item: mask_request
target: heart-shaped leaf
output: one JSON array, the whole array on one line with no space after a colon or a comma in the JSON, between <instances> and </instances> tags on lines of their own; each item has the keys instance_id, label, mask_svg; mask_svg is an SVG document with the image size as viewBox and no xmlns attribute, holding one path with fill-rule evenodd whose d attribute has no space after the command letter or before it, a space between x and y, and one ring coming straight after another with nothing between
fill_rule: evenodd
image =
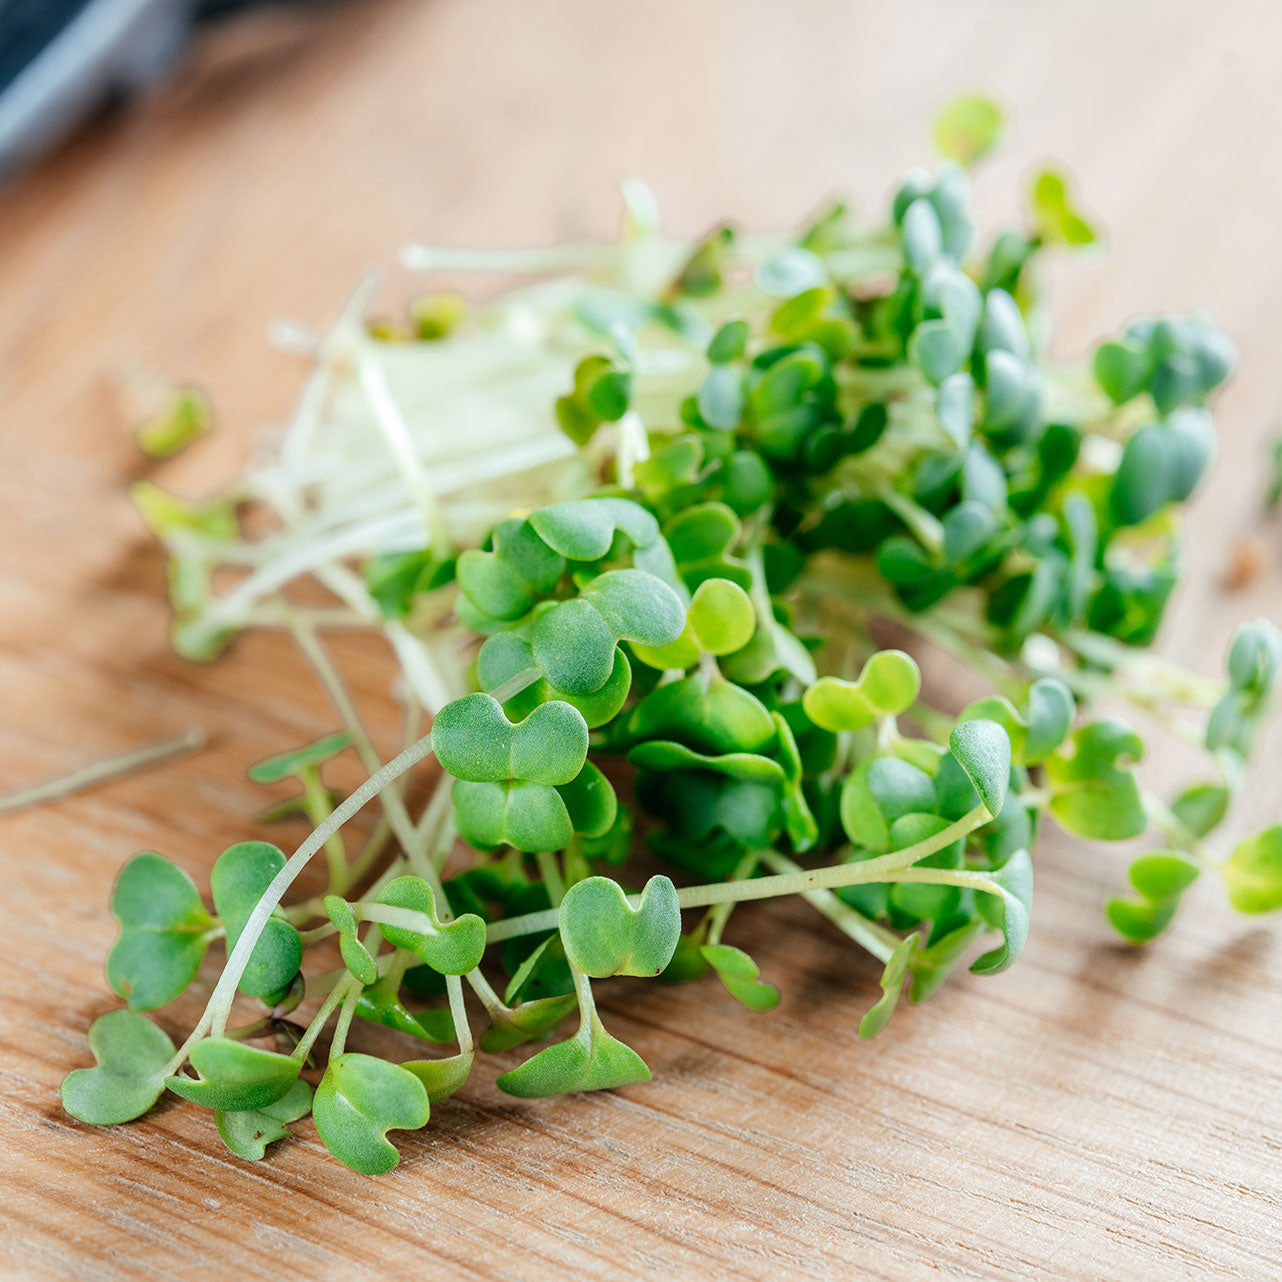
<instances>
[{"instance_id":1,"label":"heart-shaped leaf","mask_svg":"<svg viewBox=\"0 0 1282 1282\"><path fill-rule=\"evenodd\" d=\"M228 953L233 950L250 916L266 889L285 864L285 856L276 846L260 841L245 841L229 847L216 861L211 873L211 890L216 910L224 922ZM302 954L302 945L297 931L277 907L265 925L239 983L240 991L252 996L269 997L285 989L298 972Z\"/></svg>"},{"instance_id":2,"label":"heart-shaped leaf","mask_svg":"<svg viewBox=\"0 0 1282 1282\"><path fill-rule=\"evenodd\" d=\"M517 1068L500 1076L495 1084L507 1093L520 1098L543 1098L571 1092L607 1089L650 1080L652 1075L644 1062L632 1049L609 1034L593 1011L574 1037L543 1049Z\"/></svg>"},{"instance_id":3,"label":"heart-shaped leaf","mask_svg":"<svg viewBox=\"0 0 1282 1282\"><path fill-rule=\"evenodd\" d=\"M351 905L338 895L326 895L323 900L323 906L331 921L339 931L340 941L340 950L344 963L353 976L366 986L374 984L378 978L378 964L357 936L358 921Z\"/></svg>"},{"instance_id":4,"label":"heart-shaped leaf","mask_svg":"<svg viewBox=\"0 0 1282 1282\"><path fill-rule=\"evenodd\" d=\"M1096 233L1088 221L1073 205L1067 181L1063 174L1052 170L1044 170L1035 177L1032 192L1032 203L1035 223L1044 239L1051 243L1077 247L1092 244L1096 239Z\"/></svg>"},{"instance_id":5,"label":"heart-shaped leaf","mask_svg":"<svg viewBox=\"0 0 1282 1282\"><path fill-rule=\"evenodd\" d=\"M706 580L712 578L726 579L745 589L751 585L751 576L743 564L730 555L741 534L741 523L733 509L726 504L718 502L706 502L689 506L668 521L664 528L664 536L683 581L693 590Z\"/></svg>"},{"instance_id":6,"label":"heart-shaped leaf","mask_svg":"<svg viewBox=\"0 0 1282 1282\"><path fill-rule=\"evenodd\" d=\"M318 739L301 747L265 759L250 767L247 774L251 781L261 783L272 783L314 770L349 747L352 741L350 732L342 731Z\"/></svg>"},{"instance_id":7,"label":"heart-shaped leaf","mask_svg":"<svg viewBox=\"0 0 1282 1282\"><path fill-rule=\"evenodd\" d=\"M908 936L898 945L885 966L880 982L882 996L863 1016L859 1025L860 1038L870 1039L883 1029L893 1014L899 998L904 978L908 973L920 939L919 934L915 933Z\"/></svg>"},{"instance_id":8,"label":"heart-shaped leaf","mask_svg":"<svg viewBox=\"0 0 1282 1282\"><path fill-rule=\"evenodd\" d=\"M702 959L715 970L723 985L741 1004L757 1012L769 1011L779 1004L780 998L779 989L760 980L760 970L756 962L744 951L728 945L703 945L698 951Z\"/></svg>"},{"instance_id":9,"label":"heart-shaped leaf","mask_svg":"<svg viewBox=\"0 0 1282 1282\"><path fill-rule=\"evenodd\" d=\"M460 836L475 848L488 851L507 845L526 852L553 851L565 847L574 837L574 825L567 806L557 789L545 785L514 781L503 783L477 783L458 781L453 788L454 815Z\"/></svg>"},{"instance_id":10,"label":"heart-shaped leaf","mask_svg":"<svg viewBox=\"0 0 1282 1282\"><path fill-rule=\"evenodd\" d=\"M986 719L959 722L950 735L950 751L966 774L992 818L1002 811L1011 770L1011 746L1009 737L1001 725Z\"/></svg>"},{"instance_id":11,"label":"heart-shaped leaf","mask_svg":"<svg viewBox=\"0 0 1282 1282\"><path fill-rule=\"evenodd\" d=\"M646 977L660 974L670 961L680 935L680 908L674 884L665 876L654 876L646 883L636 909L631 906L618 882L595 875L577 883L567 891L560 907L560 933L569 961L585 974L596 978L622 974Z\"/></svg>"},{"instance_id":12,"label":"heart-shaped leaf","mask_svg":"<svg viewBox=\"0 0 1282 1282\"><path fill-rule=\"evenodd\" d=\"M658 523L646 509L628 499L606 497L573 501L539 508L528 517L529 523L545 544L562 556L575 561L599 561L609 554L617 531L625 535L636 548L647 547L659 537Z\"/></svg>"},{"instance_id":13,"label":"heart-shaped leaf","mask_svg":"<svg viewBox=\"0 0 1282 1282\"><path fill-rule=\"evenodd\" d=\"M1143 753L1143 741L1124 723L1110 718L1081 727L1045 761L1046 779L1052 790L1051 811L1061 826L1081 836L1099 840L1121 840L1137 836L1145 830L1147 819L1136 779L1123 763L1139 760Z\"/></svg>"},{"instance_id":14,"label":"heart-shaped leaf","mask_svg":"<svg viewBox=\"0 0 1282 1282\"><path fill-rule=\"evenodd\" d=\"M107 959L106 972L110 987L136 1011L152 1010L173 1000L187 988L199 969L208 944L207 932L213 923L191 878L168 860L151 851L135 855L121 870L112 893L111 909L121 929Z\"/></svg>"},{"instance_id":15,"label":"heart-shaped leaf","mask_svg":"<svg viewBox=\"0 0 1282 1282\"><path fill-rule=\"evenodd\" d=\"M808 718L816 725L831 731L860 729L882 715L897 715L907 710L916 700L920 690L920 670L910 656L898 650L882 650L869 657L856 681L850 682L834 677L822 677L805 691L803 708Z\"/></svg>"},{"instance_id":16,"label":"heart-shaped leaf","mask_svg":"<svg viewBox=\"0 0 1282 1282\"><path fill-rule=\"evenodd\" d=\"M485 947L485 922L475 914L465 914L447 923L439 918L432 888L419 877L403 876L390 881L379 894L378 903L415 912L423 915L422 929L411 929L379 923L379 929L385 938L396 947L413 952L425 963L442 974L463 975L479 966Z\"/></svg>"},{"instance_id":17,"label":"heart-shaped leaf","mask_svg":"<svg viewBox=\"0 0 1282 1282\"><path fill-rule=\"evenodd\" d=\"M685 620L684 604L673 588L654 574L635 568L609 571L590 581L576 599L551 604L536 615L532 636L532 653L538 666L553 685L579 697L599 691L609 679L614 668L614 648L620 639L651 647L667 646L681 635Z\"/></svg>"},{"instance_id":18,"label":"heart-shaped leaf","mask_svg":"<svg viewBox=\"0 0 1282 1282\"><path fill-rule=\"evenodd\" d=\"M1000 137L1004 124L1002 111L990 98L976 94L965 94L949 101L934 119L934 140L941 155L965 165L972 165L996 144Z\"/></svg>"},{"instance_id":19,"label":"heart-shaped leaf","mask_svg":"<svg viewBox=\"0 0 1282 1282\"><path fill-rule=\"evenodd\" d=\"M259 1110L283 1097L297 1080L302 1064L300 1060L226 1038L211 1038L197 1042L191 1049L189 1060L200 1076L199 1081L178 1074L165 1079L165 1085L175 1093L201 1106L224 1111Z\"/></svg>"},{"instance_id":20,"label":"heart-shaped leaf","mask_svg":"<svg viewBox=\"0 0 1282 1282\"><path fill-rule=\"evenodd\" d=\"M1144 855L1133 861L1129 870L1130 883L1138 893L1138 898L1129 900L1114 897L1107 903L1106 911L1110 922L1123 937L1135 943L1147 942L1164 931L1173 918L1181 895L1198 877L1201 869L1196 862L1176 851L1161 851Z\"/></svg>"},{"instance_id":21,"label":"heart-shaped leaf","mask_svg":"<svg viewBox=\"0 0 1282 1282\"><path fill-rule=\"evenodd\" d=\"M1237 911L1250 914L1270 912L1282 908L1282 826L1273 826L1249 837L1238 845L1222 869L1231 903Z\"/></svg>"},{"instance_id":22,"label":"heart-shaped leaf","mask_svg":"<svg viewBox=\"0 0 1282 1282\"><path fill-rule=\"evenodd\" d=\"M509 722L498 702L489 694L471 693L444 705L433 722L433 747L441 767L460 780L495 783L516 780L548 785L565 784L574 779L584 764L588 747L588 728L582 714L567 702L542 703L517 725Z\"/></svg>"},{"instance_id":23,"label":"heart-shaped leaf","mask_svg":"<svg viewBox=\"0 0 1282 1282\"><path fill-rule=\"evenodd\" d=\"M260 1109L243 1111L215 1111L215 1122L220 1136L229 1150L245 1160L254 1161L264 1158L267 1145L288 1136L290 1132L285 1124L306 1116L312 1106L312 1088L305 1082L299 1079L282 1098Z\"/></svg>"},{"instance_id":24,"label":"heart-shaped leaf","mask_svg":"<svg viewBox=\"0 0 1282 1282\"><path fill-rule=\"evenodd\" d=\"M498 525L493 533L493 551L470 549L458 556L457 576L460 589L481 613L499 620L517 619L529 611L537 598L553 591L566 568L565 558L546 545L526 519L509 518Z\"/></svg>"},{"instance_id":25,"label":"heart-shaped leaf","mask_svg":"<svg viewBox=\"0 0 1282 1282\"><path fill-rule=\"evenodd\" d=\"M147 1113L164 1089L166 1069L176 1050L170 1038L146 1017L126 1009L107 1013L92 1022L87 1038L98 1067L72 1070L62 1079L61 1100L66 1111L80 1120L97 1126L127 1122Z\"/></svg>"},{"instance_id":26,"label":"heart-shaped leaf","mask_svg":"<svg viewBox=\"0 0 1282 1282\"><path fill-rule=\"evenodd\" d=\"M725 655L739 651L750 642L756 630L756 612L746 592L736 584L725 579L711 578L704 580L695 591L687 612L685 627L680 637L669 645L657 648L634 646L635 655L649 666L662 669L685 669L697 662L700 654Z\"/></svg>"},{"instance_id":27,"label":"heart-shaped leaf","mask_svg":"<svg viewBox=\"0 0 1282 1282\"><path fill-rule=\"evenodd\" d=\"M581 713L589 729L604 725L613 719L622 708L631 687L631 667L622 649L614 649L614 665L609 678L599 690L587 695L572 695L553 686L543 677L504 704L504 713L516 723L540 705L556 701L569 703ZM536 667L530 642L513 632L500 632L488 638L482 646L477 659L477 677L480 685L489 691L497 688L513 677Z\"/></svg>"},{"instance_id":28,"label":"heart-shaped leaf","mask_svg":"<svg viewBox=\"0 0 1282 1282\"><path fill-rule=\"evenodd\" d=\"M399 1163L399 1153L385 1136L391 1129L419 1129L427 1124L431 1112L427 1090L417 1074L402 1067L364 1054L347 1052L331 1060L315 1093L312 1111L318 1134L328 1151L350 1169L369 1175L387 1173Z\"/></svg>"}]
</instances>

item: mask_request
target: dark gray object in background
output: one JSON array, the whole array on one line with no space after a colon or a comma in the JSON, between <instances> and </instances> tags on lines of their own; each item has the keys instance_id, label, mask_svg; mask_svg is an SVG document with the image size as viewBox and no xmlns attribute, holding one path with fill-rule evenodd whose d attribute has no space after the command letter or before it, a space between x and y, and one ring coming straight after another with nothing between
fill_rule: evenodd
<instances>
[{"instance_id":1,"label":"dark gray object in background","mask_svg":"<svg viewBox=\"0 0 1282 1282\"><path fill-rule=\"evenodd\" d=\"M0 0L0 181L66 135L104 103L150 84L172 67L180 55L196 22L246 8L263 0Z\"/></svg>"}]
</instances>

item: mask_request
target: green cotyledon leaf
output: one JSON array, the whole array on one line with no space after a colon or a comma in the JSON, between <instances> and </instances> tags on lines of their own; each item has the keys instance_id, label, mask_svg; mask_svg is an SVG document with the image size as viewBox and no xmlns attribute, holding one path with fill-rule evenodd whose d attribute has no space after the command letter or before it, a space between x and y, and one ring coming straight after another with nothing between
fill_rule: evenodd
<instances>
[{"instance_id":1,"label":"green cotyledon leaf","mask_svg":"<svg viewBox=\"0 0 1282 1282\"><path fill-rule=\"evenodd\" d=\"M882 996L863 1016L859 1025L860 1038L869 1039L876 1036L887 1024L897 1005L904 978L908 975L913 957L920 939L919 934L915 933L905 938L897 947L886 964L881 979Z\"/></svg>"},{"instance_id":2,"label":"green cotyledon leaf","mask_svg":"<svg viewBox=\"0 0 1282 1282\"><path fill-rule=\"evenodd\" d=\"M215 1121L220 1136L229 1150L245 1160L254 1161L264 1158L268 1144L287 1137L290 1133L286 1123L300 1119L310 1112L312 1101L312 1087L299 1079L282 1098L257 1110L228 1111L216 1110Z\"/></svg>"},{"instance_id":3,"label":"green cotyledon leaf","mask_svg":"<svg viewBox=\"0 0 1282 1282\"><path fill-rule=\"evenodd\" d=\"M579 1032L573 1037L543 1049L517 1068L501 1075L495 1083L502 1091L520 1098L543 1098L571 1092L607 1089L651 1080L651 1074L645 1063L635 1051L609 1034L594 1011L582 1022Z\"/></svg>"},{"instance_id":4,"label":"green cotyledon leaf","mask_svg":"<svg viewBox=\"0 0 1282 1282\"><path fill-rule=\"evenodd\" d=\"M680 935L680 909L674 884L665 876L654 876L647 882L636 908L632 908L617 881L594 875L570 887L561 903L560 932L569 961L585 974L596 978L614 975L654 976L662 972L670 961Z\"/></svg>"},{"instance_id":5,"label":"green cotyledon leaf","mask_svg":"<svg viewBox=\"0 0 1282 1282\"><path fill-rule=\"evenodd\" d=\"M349 731L343 731L317 739L301 747L265 759L252 766L247 773L251 781L261 783L278 782L291 776L317 768L343 751L351 745L352 737Z\"/></svg>"},{"instance_id":6,"label":"green cotyledon leaf","mask_svg":"<svg viewBox=\"0 0 1282 1282\"><path fill-rule=\"evenodd\" d=\"M1227 887L1230 901L1237 911L1245 913L1262 913L1275 911L1282 907L1282 825L1271 827L1249 837L1238 845L1221 870Z\"/></svg>"},{"instance_id":7,"label":"green cotyledon leaf","mask_svg":"<svg viewBox=\"0 0 1282 1282\"><path fill-rule=\"evenodd\" d=\"M805 691L803 708L807 716L817 726L830 731L857 730L884 715L898 715L912 706L920 690L920 672L914 660L900 650L877 651L867 660L857 680L853 682L830 676L822 677Z\"/></svg>"},{"instance_id":8,"label":"green cotyledon leaf","mask_svg":"<svg viewBox=\"0 0 1282 1282\"><path fill-rule=\"evenodd\" d=\"M286 858L277 847L266 842L246 841L231 846L220 855L211 872L211 890L215 907L225 926L228 952L233 950L254 909L271 882L284 866ZM269 918L254 948L239 984L240 991L253 996L268 997L283 990L298 972L302 956L302 944L297 931L278 907Z\"/></svg>"},{"instance_id":9,"label":"green cotyledon leaf","mask_svg":"<svg viewBox=\"0 0 1282 1282\"><path fill-rule=\"evenodd\" d=\"M588 729L582 714L568 703L554 702L536 706L522 722L510 723L499 704L489 694L470 693L443 706L433 722L433 747L441 767L459 779L474 782L500 782L518 780L548 785L566 784L578 774L587 755Z\"/></svg>"},{"instance_id":10,"label":"green cotyledon leaf","mask_svg":"<svg viewBox=\"0 0 1282 1282\"><path fill-rule=\"evenodd\" d=\"M168 860L153 852L142 852L127 862L118 877L112 892L111 910L120 925L119 935L108 956L106 970L109 986L136 1011L151 1010L177 998L195 977L208 946L208 933L213 923L191 878Z\"/></svg>"},{"instance_id":11,"label":"green cotyledon leaf","mask_svg":"<svg viewBox=\"0 0 1282 1282\"><path fill-rule=\"evenodd\" d=\"M179 1074L165 1078L165 1085L176 1094L205 1107L226 1112L261 1109L283 1097L297 1080L302 1064L301 1060L227 1038L210 1038L194 1043L188 1059L201 1077L194 1079Z\"/></svg>"},{"instance_id":12,"label":"green cotyledon leaf","mask_svg":"<svg viewBox=\"0 0 1282 1282\"><path fill-rule=\"evenodd\" d=\"M748 954L739 948L722 944L708 944L698 948L699 957L715 971L728 992L747 1008L759 1012L765 1012L774 1009L780 1001L780 992L776 987L760 980L760 968Z\"/></svg>"},{"instance_id":13,"label":"green cotyledon leaf","mask_svg":"<svg viewBox=\"0 0 1282 1282\"><path fill-rule=\"evenodd\" d=\"M659 524L647 510L631 500L607 497L579 500L542 507L530 514L528 521L543 542L561 556L577 561L596 561L608 556L617 531L626 536L636 548L650 546L659 536Z\"/></svg>"},{"instance_id":14,"label":"green cotyledon leaf","mask_svg":"<svg viewBox=\"0 0 1282 1282\"><path fill-rule=\"evenodd\" d=\"M1050 810L1061 826L1081 836L1098 840L1122 840L1140 835L1146 826L1147 819L1137 782L1127 765L1143 756L1143 742L1125 723L1110 718L1083 726L1045 760L1045 773L1051 791Z\"/></svg>"},{"instance_id":15,"label":"green cotyledon leaf","mask_svg":"<svg viewBox=\"0 0 1282 1282\"><path fill-rule=\"evenodd\" d=\"M600 690L612 676L616 644L622 639L652 648L665 646L677 640L685 626L685 608L676 591L659 577L641 568L610 570L589 581L577 598L550 604L536 612L531 638L533 659L551 684L576 696L590 695Z\"/></svg>"},{"instance_id":16,"label":"green cotyledon leaf","mask_svg":"<svg viewBox=\"0 0 1282 1282\"><path fill-rule=\"evenodd\" d=\"M399 1153L386 1137L391 1129L419 1129L427 1124L431 1110L426 1086L413 1071L365 1054L347 1052L331 1060L314 1096L312 1112L319 1137L329 1152L350 1169L369 1175L390 1172L399 1162Z\"/></svg>"},{"instance_id":17,"label":"green cotyledon leaf","mask_svg":"<svg viewBox=\"0 0 1282 1282\"><path fill-rule=\"evenodd\" d=\"M485 948L485 923L478 915L469 913L447 922L439 918L433 888L421 878L407 875L393 879L379 893L378 902L383 905L410 910L423 916L422 930L379 923L379 930L389 943L412 952L428 965L442 974L461 975L473 970L479 964Z\"/></svg>"},{"instance_id":18,"label":"green cotyledon leaf","mask_svg":"<svg viewBox=\"0 0 1282 1282\"><path fill-rule=\"evenodd\" d=\"M88 1039L97 1067L71 1070L64 1078L61 1087L62 1104L68 1113L82 1121L98 1126L127 1122L143 1115L154 1105L164 1088L166 1069L176 1050L168 1035L144 1016L129 1010L117 1010L101 1016L90 1026Z\"/></svg>"}]
</instances>

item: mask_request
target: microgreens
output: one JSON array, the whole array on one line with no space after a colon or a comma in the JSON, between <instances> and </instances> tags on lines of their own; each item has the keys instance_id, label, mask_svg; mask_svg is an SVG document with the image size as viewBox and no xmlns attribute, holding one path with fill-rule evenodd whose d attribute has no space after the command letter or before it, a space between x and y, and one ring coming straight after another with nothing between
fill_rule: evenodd
<instances>
[{"instance_id":1,"label":"microgreens","mask_svg":"<svg viewBox=\"0 0 1282 1282\"><path fill-rule=\"evenodd\" d=\"M1225 859L1209 845L1236 795L1282 659L1282 635L1266 620L1244 624L1231 645L1225 681L1188 673L1147 654L1177 576L1180 508L1211 465L1216 437L1206 404L1235 361L1231 343L1199 316L1136 320L1096 348L1088 368L1048 363L1037 270L1046 253L1096 240L1063 175L1047 169L1031 183L1031 223L977 244L966 169L994 145L1002 117L988 100L970 96L944 111L935 132L945 162L904 180L883 224L861 229L835 204L795 236L745 237L722 226L692 245L663 237L651 197L634 183L619 244L491 254L411 248L406 262L422 270L571 271L466 310L454 295L418 299L406 319L364 323L362 288L324 341L290 333L316 364L280 451L215 499L188 504L144 483L134 497L170 554L175 646L204 660L250 626L282 627L295 637L342 717L342 730L254 765L254 782L298 781L271 818L313 827L291 858L264 841L235 844L213 863L210 908L190 876L156 853L137 854L122 870L110 904L120 926L106 975L129 1009L102 1016L89 1031L97 1066L68 1073L62 1100L83 1121L109 1124L142 1115L165 1090L212 1109L229 1150L254 1161L311 1109L319 1138L341 1163L373 1175L397 1165L388 1132L424 1127L432 1105L465 1085L476 1059L468 989L487 1021L478 1046L488 1056L552 1037L577 1012L577 1031L505 1066L497 1086L523 1099L648 1081L646 1062L606 1029L594 995L603 981L626 1004L637 978L673 983L711 973L751 1012L769 1012L782 998L737 938L739 904L797 894L881 967L881 994L858 1023L863 1038L881 1033L902 1001L925 1001L962 965L989 976L1013 964L1030 936L1035 832L1045 816L1078 837L1113 842L1158 832L1105 912L1122 937L1140 944L1167 930L1194 881L1214 870L1242 913L1282 909L1282 827L1244 838ZM380 632L400 662L406 706L406 748L383 765L320 638L330 625ZM1205 746L1206 773L1164 802L1140 777L1145 741L1115 710L1131 704ZM970 703L927 687L909 650L880 649L874 628L883 621L958 658L988 690ZM177 999L221 942L228 959L204 1013L181 1048L143 1014ZM393 1063L346 1046L358 1019L454 1053ZM329 759L350 748L371 777L346 797L321 780ZM285 903L291 884L322 848L329 874L322 894ZM417 814L401 777L433 753L441 772ZM383 811L361 848L349 852L343 825L375 798ZM239 993L259 1004L255 1019L230 1028ZM270 509L272 522L245 522L245 506ZM1172 706L1202 715L1204 730L1190 729Z\"/></svg>"}]
</instances>

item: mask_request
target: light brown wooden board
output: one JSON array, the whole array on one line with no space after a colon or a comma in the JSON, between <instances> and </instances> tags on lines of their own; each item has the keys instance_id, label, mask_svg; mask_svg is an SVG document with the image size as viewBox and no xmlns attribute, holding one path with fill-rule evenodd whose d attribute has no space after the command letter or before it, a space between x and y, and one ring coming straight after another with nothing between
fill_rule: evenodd
<instances>
[{"instance_id":1,"label":"light brown wooden board","mask_svg":"<svg viewBox=\"0 0 1282 1282\"><path fill-rule=\"evenodd\" d=\"M133 1126L93 1131L63 1114L55 1090L67 1068L88 1063L85 1027L112 1003L100 967L114 930L106 905L113 874L134 849L158 847L200 877L226 843L258 832L245 763L332 727L322 696L282 639L256 635L209 669L167 653L160 564L123 497L140 464L109 393L109 373L128 357L206 383L220 408L224 431L162 475L189 490L230 474L264 422L283 416L301 371L262 341L273 317L324 323L365 265L391 262L402 240L527 243L612 231L617 177L639 172L654 185L674 229L691 234L730 214L755 227L794 222L836 189L876 208L899 170L925 154L925 120L948 93L977 85L1006 100L1017 124L1010 148L978 178L977 205L986 217L1014 212L1014 189L1038 158L1064 158L1111 237L1109 257L1056 271L1060 351L1069 355L1138 312L1210 304L1241 346L1242 371L1220 404L1223 461L1195 505L1188 572L1162 650L1212 673L1238 616L1278 612L1280 529L1265 528L1274 563L1249 592L1226 596L1217 578L1259 503L1264 442L1280 414L1282 23L1272 3L596 4L369 2L296 26L287 22L224 38L145 104L100 124L0 195L0 787L11 788L195 724L214 736L206 752L55 805L1 818L4 1001L0 1014L0 1273L18 1278L651 1277L1276 1278L1282 1270L1281 1018L1278 925L1233 919L1214 885L1198 886L1172 935L1142 955L1113 944L1099 906L1124 878L1119 852L1050 837L1039 850L1033 935L1017 969L997 979L963 978L862 1045L855 1025L877 991L875 968L800 903L744 910L733 928L785 994L774 1015L748 1015L715 986L603 985L608 1020L656 1069L655 1083L608 1094L522 1104L493 1089L493 1057L423 1133L403 1139L401 1168L372 1184L329 1161L309 1129L254 1167L228 1157L204 1113L178 1103ZM380 655L348 647L343 662L386 750L397 731ZM1241 824L1278 814L1278 730L1269 733ZM173 1033L192 1006L159 1015Z\"/></svg>"}]
</instances>

